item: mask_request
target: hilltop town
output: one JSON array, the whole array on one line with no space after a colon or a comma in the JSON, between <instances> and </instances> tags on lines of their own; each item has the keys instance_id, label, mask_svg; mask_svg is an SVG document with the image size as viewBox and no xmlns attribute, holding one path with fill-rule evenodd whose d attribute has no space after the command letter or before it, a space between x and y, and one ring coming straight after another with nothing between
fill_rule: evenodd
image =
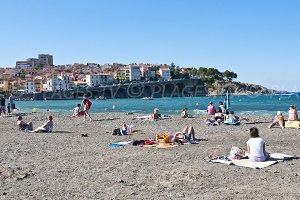
<instances>
[{"instance_id":1,"label":"hilltop town","mask_svg":"<svg viewBox=\"0 0 300 200\"><path fill-rule=\"evenodd\" d=\"M80 64L78 63L62 65L53 65L53 55L45 54L39 54L37 58L29 58L24 61L17 61L15 68L0 68L0 92L38 93L44 91L67 90L90 87L96 87L106 85L120 84L123 83L125 84L134 81L166 81L171 80L170 66L166 64L130 64L126 65L117 63L107 64L102 65L95 63Z\"/></svg>"},{"instance_id":2,"label":"hilltop town","mask_svg":"<svg viewBox=\"0 0 300 200\"><path fill-rule=\"evenodd\" d=\"M128 85L133 82L145 83L166 82L174 80L191 79L200 79L206 90L208 95L222 95L224 92L224 88L231 88L232 93L239 94L277 93L276 91L268 89L264 87L251 84L246 84L238 82L232 82L233 79L237 78L237 74L230 71L220 72L218 69L201 67L200 68L182 67L177 66L173 63L169 64L146 64L142 63L122 64L118 63L106 64L101 65L97 63L90 63L82 64L78 63L61 65L54 65L53 60L53 55L45 54L39 54L37 58L29 58L24 61L16 61L15 67L9 68L0 68L0 93L34 94L44 92L50 92L87 89L105 86L124 85Z\"/></svg>"}]
</instances>

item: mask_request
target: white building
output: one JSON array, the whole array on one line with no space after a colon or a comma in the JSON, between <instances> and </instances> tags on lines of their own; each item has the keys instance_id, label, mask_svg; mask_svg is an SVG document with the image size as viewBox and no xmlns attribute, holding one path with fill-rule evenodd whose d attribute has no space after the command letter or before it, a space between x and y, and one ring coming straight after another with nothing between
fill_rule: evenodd
<instances>
[{"instance_id":1,"label":"white building","mask_svg":"<svg viewBox=\"0 0 300 200\"><path fill-rule=\"evenodd\" d=\"M100 66L96 63L87 63L87 66L90 67L97 67Z\"/></svg>"},{"instance_id":2,"label":"white building","mask_svg":"<svg viewBox=\"0 0 300 200\"><path fill-rule=\"evenodd\" d=\"M68 90L69 88L69 77L67 76L61 76L57 77L53 77L47 80L46 86L47 84L46 88L42 88L45 89L47 91L57 91L57 90L61 91Z\"/></svg>"},{"instance_id":3,"label":"white building","mask_svg":"<svg viewBox=\"0 0 300 200\"><path fill-rule=\"evenodd\" d=\"M170 69L167 67L162 67L159 69L159 73L161 77L160 80L165 81L171 80Z\"/></svg>"},{"instance_id":4,"label":"white building","mask_svg":"<svg viewBox=\"0 0 300 200\"><path fill-rule=\"evenodd\" d=\"M20 69L26 69L34 67L33 66L33 62L31 61L17 61L16 63L16 67Z\"/></svg>"},{"instance_id":5,"label":"white building","mask_svg":"<svg viewBox=\"0 0 300 200\"><path fill-rule=\"evenodd\" d=\"M32 81L26 81L24 85L25 94L26 93L34 93L35 91L34 82Z\"/></svg>"},{"instance_id":6,"label":"white building","mask_svg":"<svg viewBox=\"0 0 300 200\"><path fill-rule=\"evenodd\" d=\"M105 74L101 74L99 75L86 75L86 84L91 87L97 87L95 86L103 85L112 84L114 80L113 76Z\"/></svg>"},{"instance_id":7,"label":"white building","mask_svg":"<svg viewBox=\"0 0 300 200\"><path fill-rule=\"evenodd\" d=\"M126 73L125 71L126 79L126 80L133 81L141 80L141 71L139 66L134 65L130 65L130 66L126 68Z\"/></svg>"}]
</instances>

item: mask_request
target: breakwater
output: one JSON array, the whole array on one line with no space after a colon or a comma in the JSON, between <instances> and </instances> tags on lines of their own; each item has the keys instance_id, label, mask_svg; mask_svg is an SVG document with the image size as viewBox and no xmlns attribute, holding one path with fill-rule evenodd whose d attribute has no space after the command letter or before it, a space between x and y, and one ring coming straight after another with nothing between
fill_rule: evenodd
<instances>
[{"instance_id":1,"label":"breakwater","mask_svg":"<svg viewBox=\"0 0 300 200\"><path fill-rule=\"evenodd\" d=\"M185 80L174 80L162 82L134 82L127 84L121 84L117 85L96 87L62 91L45 91L40 93L28 94L23 94L15 95L17 99L32 100L57 100L76 99L81 98L85 94L87 94L89 98L96 98L100 96L107 99L122 98L133 98L152 97L156 98L167 97L189 97L204 96L208 94L208 91L204 85L204 82L200 79L187 79Z\"/></svg>"}]
</instances>

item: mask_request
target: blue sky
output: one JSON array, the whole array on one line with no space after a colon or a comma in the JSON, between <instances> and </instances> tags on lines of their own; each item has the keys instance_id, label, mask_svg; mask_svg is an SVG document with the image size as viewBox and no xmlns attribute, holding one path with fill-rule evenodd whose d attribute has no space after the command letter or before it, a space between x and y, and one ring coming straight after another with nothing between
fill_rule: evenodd
<instances>
[{"instance_id":1,"label":"blue sky","mask_svg":"<svg viewBox=\"0 0 300 200\"><path fill-rule=\"evenodd\" d=\"M0 67L7 67L14 66L16 60L23 60L29 57L35 57L40 53L54 54L54 64L59 64L95 62L102 64L106 63L117 62L128 64L134 62L175 64L180 66L195 67L212 67L217 68L221 71L230 70L238 73L238 81L260 84L275 89L294 91L300 91L300 54L300 1L294 0L261 0L244 1L238 0L183 0L59 0L2 0L0 16Z\"/></svg>"}]
</instances>

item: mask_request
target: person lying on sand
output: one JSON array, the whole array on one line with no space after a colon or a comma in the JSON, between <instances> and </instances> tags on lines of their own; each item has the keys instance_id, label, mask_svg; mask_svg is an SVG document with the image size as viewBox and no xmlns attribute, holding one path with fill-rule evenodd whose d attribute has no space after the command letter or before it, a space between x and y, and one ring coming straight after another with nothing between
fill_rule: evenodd
<instances>
[{"instance_id":1,"label":"person lying on sand","mask_svg":"<svg viewBox=\"0 0 300 200\"><path fill-rule=\"evenodd\" d=\"M261 162L265 161L268 157L269 156L268 154L265 150L265 140L260 137L259 136L259 132L257 128L253 127L254 128L250 128L250 137L251 137L247 142L247 151L245 152L245 156L248 156L250 161L257 162Z\"/></svg>"},{"instance_id":2,"label":"person lying on sand","mask_svg":"<svg viewBox=\"0 0 300 200\"><path fill-rule=\"evenodd\" d=\"M32 131L33 128L32 123L31 121L26 123L25 121L24 123L22 116L19 116L17 120L17 124L19 125L20 130L27 131Z\"/></svg>"},{"instance_id":3,"label":"person lying on sand","mask_svg":"<svg viewBox=\"0 0 300 200\"><path fill-rule=\"evenodd\" d=\"M223 121L224 123L224 115L222 113L218 112L215 114L215 116L205 120L205 123L208 125L220 125Z\"/></svg>"},{"instance_id":4,"label":"person lying on sand","mask_svg":"<svg viewBox=\"0 0 300 200\"><path fill-rule=\"evenodd\" d=\"M159 109L157 108L155 108L153 112L153 114L144 116L136 117L133 118L135 119L159 119L161 116L160 112L159 114Z\"/></svg>"},{"instance_id":5,"label":"person lying on sand","mask_svg":"<svg viewBox=\"0 0 300 200\"><path fill-rule=\"evenodd\" d=\"M284 116L283 116L281 111L278 111L276 116L275 116L273 121L268 127L268 128L272 128L273 126L278 125L283 129L284 129Z\"/></svg>"},{"instance_id":6,"label":"person lying on sand","mask_svg":"<svg viewBox=\"0 0 300 200\"><path fill-rule=\"evenodd\" d=\"M194 143L198 141L198 140L195 136L195 132L193 127L191 126L186 126L183 130L182 132L176 132L173 136L171 140L171 142L179 141L186 142Z\"/></svg>"},{"instance_id":7,"label":"person lying on sand","mask_svg":"<svg viewBox=\"0 0 300 200\"><path fill-rule=\"evenodd\" d=\"M32 131L28 131L32 133L35 132L52 132L53 126L53 118L50 114L50 116L48 116L48 121L43 125Z\"/></svg>"}]
</instances>

